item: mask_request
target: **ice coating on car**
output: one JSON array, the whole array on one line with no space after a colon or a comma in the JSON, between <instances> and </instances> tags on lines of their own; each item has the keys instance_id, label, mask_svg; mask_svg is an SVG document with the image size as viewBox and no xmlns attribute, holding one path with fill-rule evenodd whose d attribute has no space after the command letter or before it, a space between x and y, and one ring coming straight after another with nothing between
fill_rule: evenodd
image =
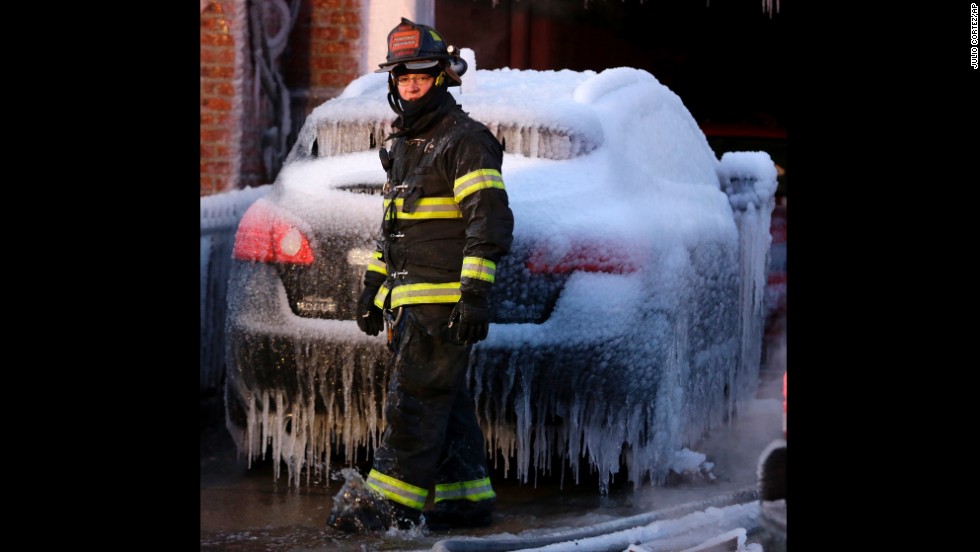
<instances>
[{"instance_id":1,"label":"ice coating on car","mask_svg":"<svg viewBox=\"0 0 980 552\"><path fill-rule=\"evenodd\" d=\"M739 402L752 398L759 371L769 222L776 182L772 161L761 151L717 158L680 98L645 71L620 67L601 72L492 70L467 72L461 91L452 90L466 111L489 126L506 145L502 173L515 219L513 251L498 266L493 302L495 317L487 339L475 346L468 376L493 463L524 482L558 464L578 483L581 459L604 476L601 490L625 466L633 484L663 482L676 455L733 414ZM269 219L300 229L320 256L316 271L268 263L233 261L228 282L227 369L228 426L243 456L281 458L293 484L322 477L339 451L348 466L380 441L387 378L383 335L368 338L344 312L354 300L383 215L379 191L386 178L377 154L394 116L387 104L385 75L370 73L352 82L340 96L317 107L307 120L289 160L260 206L278 215ZM296 295L296 280L317 287L316 294ZM465 85L468 76L476 79L471 91Z\"/></svg>"}]
</instances>

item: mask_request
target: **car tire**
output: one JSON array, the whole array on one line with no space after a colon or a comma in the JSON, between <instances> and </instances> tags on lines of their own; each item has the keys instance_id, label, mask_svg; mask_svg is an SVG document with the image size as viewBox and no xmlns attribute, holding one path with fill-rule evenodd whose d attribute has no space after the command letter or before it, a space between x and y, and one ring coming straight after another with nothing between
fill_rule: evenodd
<instances>
[{"instance_id":1,"label":"car tire","mask_svg":"<svg viewBox=\"0 0 980 552\"><path fill-rule=\"evenodd\" d=\"M782 499L786 500L786 454L787 448L784 446L773 448L763 461L760 469L759 480L760 500L765 501L773 501Z\"/></svg>"}]
</instances>

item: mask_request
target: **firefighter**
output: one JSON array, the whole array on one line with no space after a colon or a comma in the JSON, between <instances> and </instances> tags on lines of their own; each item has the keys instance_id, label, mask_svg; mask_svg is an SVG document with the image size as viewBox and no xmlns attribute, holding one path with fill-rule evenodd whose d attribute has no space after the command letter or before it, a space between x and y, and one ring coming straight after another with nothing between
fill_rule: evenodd
<instances>
[{"instance_id":1,"label":"firefighter","mask_svg":"<svg viewBox=\"0 0 980 552\"><path fill-rule=\"evenodd\" d=\"M385 413L386 430L374 454L372 469L360 484L349 479L335 498L328 525L351 533L425 525L430 529L490 525L496 496L491 484L484 440L466 378L471 346L487 337L490 319L488 298L495 281L496 266L511 247L514 221L501 173L503 153L501 144L485 125L470 118L447 89L459 85L467 64L434 28L404 19L389 33L387 59L376 72L388 73L388 102L396 114L389 148L378 149L386 176L379 244L366 271L356 316L359 329L372 336L386 329L391 354L387 366L390 376ZM430 496L434 507L421 514Z\"/></svg>"}]
</instances>

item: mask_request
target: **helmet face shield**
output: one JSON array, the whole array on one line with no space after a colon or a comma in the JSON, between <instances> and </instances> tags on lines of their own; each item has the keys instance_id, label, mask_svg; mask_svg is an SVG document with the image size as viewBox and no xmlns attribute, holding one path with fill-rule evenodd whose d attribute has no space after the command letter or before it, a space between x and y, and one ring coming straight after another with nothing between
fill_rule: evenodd
<instances>
[{"instance_id":1,"label":"helmet face shield","mask_svg":"<svg viewBox=\"0 0 980 552\"><path fill-rule=\"evenodd\" d=\"M413 70L424 69L434 67L439 64L439 60L428 60L426 61L407 62L403 64L407 70Z\"/></svg>"},{"instance_id":2,"label":"helmet face shield","mask_svg":"<svg viewBox=\"0 0 980 552\"><path fill-rule=\"evenodd\" d=\"M422 60L422 61L388 64L375 71L377 73L381 73L394 71L403 73L433 68L440 64L440 60Z\"/></svg>"}]
</instances>

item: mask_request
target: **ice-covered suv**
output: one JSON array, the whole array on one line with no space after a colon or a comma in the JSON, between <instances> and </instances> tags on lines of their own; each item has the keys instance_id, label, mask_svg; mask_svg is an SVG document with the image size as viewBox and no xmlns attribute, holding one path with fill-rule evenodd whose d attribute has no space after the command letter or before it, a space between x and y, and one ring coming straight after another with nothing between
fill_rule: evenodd
<instances>
[{"instance_id":1,"label":"ice-covered suv","mask_svg":"<svg viewBox=\"0 0 980 552\"><path fill-rule=\"evenodd\" d=\"M537 469L549 473L558 462L567 462L577 483L582 458L608 482L625 466L632 482L665 481L673 454L733 414L740 401L751 399L757 387L770 216L776 182L772 159L760 152L728 153L719 161L680 98L645 71L624 67L599 71L477 70L471 51L463 50L471 69L453 94L466 112L488 125L504 146L503 177L515 218L513 251L498 264L489 337L475 346L468 376L493 464L524 481ZM288 469L291 482L322 480L331 463L362 461L381 437L386 386L384 333L374 338L359 332L353 317L362 277L380 229L384 173L378 157L394 116L387 103L385 75L369 73L353 81L340 96L321 104L309 115L274 186L243 215L238 228L228 289L226 407L228 428L248 460L268 455Z\"/></svg>"}]
</instances>

